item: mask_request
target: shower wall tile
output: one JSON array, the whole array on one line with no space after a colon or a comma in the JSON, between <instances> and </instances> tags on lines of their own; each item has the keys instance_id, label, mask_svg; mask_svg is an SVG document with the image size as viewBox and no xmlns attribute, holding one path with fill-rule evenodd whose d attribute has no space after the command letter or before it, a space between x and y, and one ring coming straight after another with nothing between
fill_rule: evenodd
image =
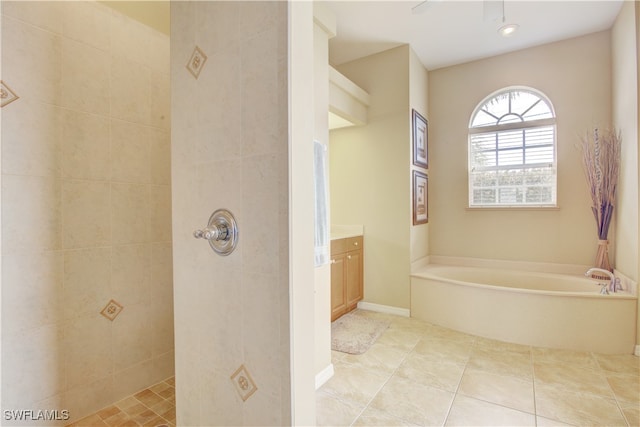
<instances>
[{"instance_id":1,"label":"shower wall tile","mask_svg":"<svg viewBox=\"0 0 640 427\"><path fill-rule=\"evenodd\" d=\"M278 219L281 214L278 195L273 193L273 189L282 189L284 183L280 182L279 166L279 158L275 155L266 156L250 157L244 159L242 169L242 182L252 182L252 191L243 193L242 211L247 213L243 224L245 232L244 237L244 255L243 270L274 275L278 273L279 259L279 253L275 251L273 235L279 236L280 231ZM260 215L250 214L260 211Z\"/></svg>"},{"instance_id":2,"label":"shower wall tile","mask_svg":"<svg viewBox=\"0 0 640 427\"><path fill-rule=\"evenodd\" d=\"M171 188L167 185L154 185L149 187L150 195L148 219L148 225L149 229L148 234L153 241L170 241L172 235L171 212Z\"/></svg>"},{"instance_id":3,"label":"shower wall tile","mask_svg":"<svg viewBox=\"0 0 640 427\"><path fill-rule=\"evenodd\" d=\"M148 227L149 215L149 190L148 186L140 184L111 183L112 199L111 211L112 231L113 244L142 243L149 241Z\"/></svg>"},{"instance_id":4,"label":"shower wall tile","mask_svg":"<svg viewBox=\"0 0 640 427\"><path fill-rule=\"evenodd\" d=\"M2 11L3 15L10 16L40 28L44 29L53 33L61 34L63 18L65 11L62 6L61 2L37 1L32 2L12 1L2 2Z\"/></svg>"},{"instance_id":5,"label":"shower wall tile","mask_svg":"<svg viewBox=\"0 0 640 427\"><path fill-rule=\"evenodd\" d=\"M3 334L3 347L8 347L12 351L3 354L2 363L2 373L3 404L10 405L14 408L22 408L19 403L41 400L62 392L66 388L64 360L62 356L63 330L58 324L54 324L12 334Z\"/></svg>"},{"instance_id":6,"label":"shower wall tile","mask_svg":"<svg viewBox=\"0 0 640 427\"><path fill-rule=\"evenodd\" d=\"M150 135L151 131L149 127L145 125L117 120L111 120L112 180L117 182L138 183L142 184L150 182L150 171L151 165L148 160L150 156Z\"/></svg>"},{"instance_id":7,"label":"shower wall tile","mask_svg":"<svg viewBox=\"0 0 640 427\"><path fill-rule=\"evenodd\" d=\"M103 246L111 243L110 200L110 184L107 182L64 180L62 187L63 221L63 245L64 249L73 248L81 248L93 246Z\"/></svg>"},{"instance_id":8,"label":"shower wall tile","mask_svg":"<svg viewBox=\"0 0 640 427\"><path fill-rule=\"evenodd\" d=\"M111 11L104 6L94 2L81 2L75 4L64 2L62 6L62 33L65 37L88 44L99 49L107 51L110 49L110 29Z\"/></svg>"},{"instance_id":9,"label":"shower wall tile","mask_svg":"<svg viewBox=\"0 0 640 427\"><path fill-rule=\"evenodd\" d=\"M64 251L64 302L63 309L64 319L72 319L77 317L98 314L110 298L111 252L111 248L93 248L89 249Z\"/></svg>"},{"instance_id":10,"label":"shower wall tile","mask_svg":"<svg viewBox=\"0 0 640 427\"><path fill-rule=\"evenodd\" d=\"M174 341L173 338L174 333L173 316L173 304L171 299L162 298L164 299L155 300L153 305L150 309L150 323L151 349L154 356L160 355L172 350Z\"/></svg>"},{"instance_id":11,"label":"shower wall tile","mask_svg":"<svg viewBox=\"0 0 640 427\"><path fill-rule=\"evenodd\" d=\"M90 180L99 180L108 181L111 177L111 159L109 118L102 116L70 110L63 110L62 117L62 178Z\"/></svg>"},{"instance_id":12,"label":"shower wall tile","mask_svg":"<svg viewBox=\"0 0 640 427\"><path fill-rule=\"evenodd\" d=\"M151 92L150 77L151 73L148 67L139 61L132 60L124 57L114 57L112 61L111 78L111 113L112 117L137 123L144 124L150 124L151 120L150 101Z\"/></svg>"},{"instance_id":13,"label":"shower wall tile","mask_svg":"<svg viewBox=\"0 0 640 427\"><path fill-rule=\"evenodd\" d=\"M60 103L64 107L80 111L104 115L108 115L110 111L110 80L108 74L103 71L112 68L109 53L82 43L67 39L62 40L62 86Z\"/></svg>"},{"instance_id":14,"label":"shower wall tile","mask_svg":"<svg viewBox=\"0 0 640 427\"><path fill-rule=\"evenodd\" d=\"M126 306L113 324L114 369L118 371L150 359L152 350L151 345L151 312L150 305L146 301L140 304Z\"/></svg>"},{"instance_id":15,"label":"shower wall tile","mask_svg":"<svg viewBox=\"0 0 640 427\"><path fill-rule=\"evenodd\" d=\"M98 409L103 408L111 404L117 399L115 391L115 376L108 376L93 382L82 385L69 390L65 394L65 408L69 410L70 414L75 417L73 414L90 414Z\"/></svg>"},{"instance_id":16,"label":"shower wall tile","mask_svg":"<svg viewBox=\"0 0 640 427\"><path fill-rule=\"evenodd\" d=\"M170 133L167 131L159 129L151 128L149 137L150 139L149 151L151 184L162 184L171 185L171 152Z\"/></svg>"},{"instance_id":17,"label":"shower wall tile","mask_svg":"<svg viewBox=\"0 0 640 427\"><path fill-rule=\"evenodd\" d=\"M36 243L38 250L53 250L60 249L61 243L62 225L60 203L60 180L45 177L4 175L2 181L2 233L3 243L2 248L4 254L33 252Z\"/></svg>"},{"instance_id":18,"label":"shower wall tile","mask_svg":"<svg viewBox=\"0 0 640 427\"><path fill-rule=\"evenodd\" d=\"M172 259L173 259L171 241L151 244L151 297L153 300L168 301L173 301L173 285L172 281L173 273L173 268Z\"/></svg>"},{"instance_id":19,"label":"shower wall tile","mask_svg":"<svg viewBox=\"0 0 640 427\"><path fill-rule=\"evenodd\" d=\"M175 326L178 424L281 425L289 423L289 382L288 227L288 169L286 51L287 7L276 2L256 2L246 5L241 2L173 2L172 7L172 177L174 238L173 243L175 294ZM227 257L217 257L206 244L191 237L194 227L202 227L213 210L223 207L230 209L238 222L241 235L236 250ZM242 364L249 370L257 385L257 392L243 403L230 377ZM184 67L196 45L209 57L197 81ZM284 39L284 60L280 57Z\"/></svg>"},{"instance_id":20,"label":"shower wall tile","mask_svg":"<svg viewBox=\"0 0 640 427\"><path fill-rule=\"evenodd\" d=\"M3 338L3 408L69 408L73 421L174 374L173 304L170 195L171 173L169 54L169 38L97 2L2 2L2 76L21 97L2 112L3 162L2 166L3 264L2 334ZM125 307L112 322L99 313L112 298ZM152 221L161 232L151 235Z\"/></svg>"},{"instance_id":21,"label":"shower wall tile","mask_svg":"<svg viewBox=\"0 0 640 427\"><path fill-rule=\"evenodd\" d=\"M241 36L240 25L240 2L199 2L197 5L197 16L195 24L198 36L198 42L205 52L209 52L212 54L222 51L238 51Z\"/></svg>"},{"instance_id":22,"label":"shower wall tile","mask_svg":"<svg viewBox=\"0 0 640 427\"><path fill-rule=\"evenodd\" d=\"M4 302L2 313L3 319L12 319L12 323L7 323L3 329L3 333L9 333L27 330L53 324L59 321L60 309L62 305L63 261L63 253L56 251L47 251L25 255L5 255L2 272L2 298Z\"/></svg>"},{"instance_id":23,"label":"shower wall tile","mask_svg":"<svg viewBox=\"0 0 640 427\"><path fill-rule=\"evenodd\" d=\"M119 13L113 13L111 20L111 47L119 46L117 50L113 50L120 56L131 61L135 61L139 63L147 62L150 54L149 52L151 48L150 35L152 33L149 28Z\"/></svg>"},{"instance_id":24,"label":"shower wall tile","mask_svg":"<svg viewBox=\"0 0 640 427\"><path fill-rule=\"evenodd\" d=\"M4 81L10 82L12 88L20 94L21 99L31 99L56 105L60 105L62 70L61 52L62 48L61 37L55 34L3 16L2 21L2 50L3 57L10 57L12 61L3 61L2 68L2 77ZM3 2L4 8L9 2Z\"/></svg>"},{"instance_id":25,"label":"shower wall tile","mask_svg":"<svg viewBox=\"0 0 640 427\"><path fill-rule=\"evenodd\" d=\"M164 72L157 72L152 70L150 74L150 124L155 127L167 130L170 128L170 117L171 113L170 100L170 77L168 73L166 73L167 67Z\"/></svg>"},{"instance_id":26,"label":"shower wall tile","mask_svg":"<svg viewBox=\"0 0 640 427\"><path fill-rule=\"evenodd\" d=\"M67 386L72 388L97 381L112 374L114 353L112 347L111 324L96 313L91 313L85 316L75 318L68 322L64 329L64 355Z\"/></svg>"},{"instance_id":27,"label":"shower wall tile","mask_svg":"<svg viewBox=\"0 0 640 427\"><path fill-rule=\"evenodd\" d=\"M111 276L111 290L113 298L127 308L133 305L142 303L149 302L151 293L151 276L153 271L151 265L151 244L138 244L114 246L112 253ZM171 258L165 261L171 263Z\"/></svg>"},{"instance_id":28,"label":"shower wall tile","mask_svg":"<svg viewBox=\"0 0 640 427\"><path fill-rule=\"evenodd\" d=\"M278 58L273 53L273 46L277 44L278 29L274 28L263 32L253 38L245 40L242 45L242 123L251 126L255 121L268 116L274 111L278 111L278 105L279 99L277 95L278 83Z\"/></svg>"},{"instance_id":29,"label":"shower wall tile","mask_svg":"<svg viewBox=\"0 0 640 427\"><path fill-rule=\"evenodd\" d=\"M113 390L116 397L108 403L109 405L116 401L141 390L154 383L154 361L149 359L128 367L120 371L115 372L113 376ZM104 405L97 408L103 408L108 405Z\"/></svg>"},{"instance_id":30,"label":"shower wall tile","mask_svg":"<svg viewBox=\"0 0 640 427\"><path fill-rule=\"evenodd\" d=\"M61 165L60 157L61 123L62 110L58 107L27 99L22 99L2 112L3 127L2 150L2 168L5 173L10 174L55 177L60 177Z\"/></svg>"},{"instance_id":31,"label":"shower wall tile","mask_svg":"<svg viewBox=\"0 0 640 427\"><path fill-rule=\"evenodd\" d=\"M199 392L202 400L201 407L201 424L214 423L221 425L244 425L243 414L243 410L244 404L239 396L238 396L230 379L230 373L216 368L205 368L202 372L202 378L198 392ZM256 425L267 425L260 423Z\"/></svg>"}]
</instances>

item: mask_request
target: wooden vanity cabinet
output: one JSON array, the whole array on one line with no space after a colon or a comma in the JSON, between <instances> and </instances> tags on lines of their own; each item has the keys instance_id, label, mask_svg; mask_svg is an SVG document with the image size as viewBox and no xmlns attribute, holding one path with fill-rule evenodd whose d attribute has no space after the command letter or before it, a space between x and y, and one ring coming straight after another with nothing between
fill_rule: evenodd
<instances>
[{"instance_id":1,"label":"wooden vanity cabinet","mask_svg":"<svg viewBox=\"0 0 640 427\"><path fill-rule=\"evenodd\" d=\"M346 313L356 308L358 301L363 300L363 236L352 237L332 240L331 243L331 321L335 320Z\"/></svg>"}]
</instances>

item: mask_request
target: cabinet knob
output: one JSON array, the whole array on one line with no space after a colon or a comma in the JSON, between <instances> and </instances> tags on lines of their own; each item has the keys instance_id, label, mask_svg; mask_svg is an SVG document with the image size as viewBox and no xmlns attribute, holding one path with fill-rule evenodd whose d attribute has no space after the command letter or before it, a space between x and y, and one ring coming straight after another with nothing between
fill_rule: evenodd
<instances>
[{"instance_id":1,"label":"cabinet knob","mask_svg":"<svg viewBox=\"0 0 640 427\"><path fill-rule=\"evenodd\" d=\"M359 243L357 241L353 243L355 244L353 245L358 246Z\"/></svg>"},{"instance_id":2,"label":"cabinet knob","mask_svg":"<svg viewBox=\"0 0 640 427\"><path fill-rule=\"evenodd\" d=\"M331 259L330 262L330 264L335 264L336 262L336 260L335 259Z\"/></svg>"},{"instance_id":3,"label":"cabinet knob","mask_svg":"<svg viewBox=\"0 0 640 427\"><path fill-rule=\"evenodd\" d=\"M352 257L351 255L348 255L347 258L348 259L350 260Z\"/></svg>"}]
</instances>

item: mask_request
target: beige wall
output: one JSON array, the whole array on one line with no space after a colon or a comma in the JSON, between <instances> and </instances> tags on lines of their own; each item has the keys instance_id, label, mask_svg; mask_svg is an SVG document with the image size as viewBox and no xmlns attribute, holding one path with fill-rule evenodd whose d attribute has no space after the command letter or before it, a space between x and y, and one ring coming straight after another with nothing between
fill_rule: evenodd
<instances>
[{"instance_id":1,"label":"beige wall","mask_svg":"<svg viewBox=\"0 0 640 427\"><path fill-rule=\"evenodd\" d=\"M335 36L335 17L330 10L318 3L314 3L314 67L313 71L314 87L314 140L323 143L328 149L329 145L328 115L329 103L329 38ZM327 264L315 268L315 355L314 359L316 375L331 368L331 266Z\"/></svg>"},{"instance_id":2,"label":"beige wall","mask_svg":"<svg viewBox=\"0 0 640 427\"><path fill-rule=\"evenodd\" d=\"M344 75L370 94L369 121L363 126L334 130L330 132L330 173L331 215L333 224L364 224L364 300L368 302L409 309L409 286L410 232L407 223L411 221L409 181L410 137L409 82L410 50L408 46L403 46L335 67Z\"/></svg>"},{"instance_id":3,"label":"beige wall","mask_svg":"<svg viewBox=\"0 0 640 427\"><path fill-rule=\"evenodd\" d=\"M2 78L21 98L2 108L2 266L2 409L69 409L73 421L148 386L173 375L173 317L170 182L169 42L167 36L96 3L66 2L2 2ZM112 298L125 308L112 322L99 314Z\"/></svg>"},{"instance_id":4,"label":"beige wall","mask_svg":"<svg viewBox=\"0 0 640 427\"><path fill-rule=\"evenodd\" d=\"M615 268L634 280L638 281L638 187L637 183L638 175L638 98L637 75L635 6L635 2L625 2L612 30L612 80L613 124L622 133L622 150L618 199L616 209L616 226L615 233L616 259Z\"/></svg>"},{"instance_id":5,"label":"beige wall","mask_svg":"<svg viewBox=\"0 0 640 427\"><path fill-rule=\"evenodd\" d=\"M412 109L416 109L419 113L429 121L428 100L428 73L413 50L410 50L410 72L409 89L410 105ZM415 262L429 255L429 223L413 226L411 217L409 225L410 227L410 261ZM411 169L425 172L425 170L412 164L413 158L412 147L409 154L408 164L411 164ZM412 189L412 176L409 176L409 185ZM410 213L412 208L412 201L410 198ZM411 115L409 119L410 123L409 126L411 126Z\"/></svg>"},{"instance_id":6,"label":"beige wall","mask_svg":"<svg viewBox=\"0 0 640 427\"><path fill-rule=\"evenodd\" d=\"M640 267L638 257L639 243L638 188L639 171L638 164L638 64L636 38L637 27L636 22L636 2L625 2L612 29L612 113L614 126L622 132L622 149L619 185L615 219L616 223L614 240L616 257L615 268L637 282ZM636 342L640 344L640 327L638 325ZM640 325L640 310L638 320Z\"/></svg>"},{"instance_id":7,"label":"beige wall","mask_svg":"<svg viewBox=\"0 0 640 427\"><path fill-rule=\"evenodd\" d=\"M596 253L597 239L595 222L590 210L590 201L582 171L579 151L575 148L580 136L594 126L608 125L611 119L611 89L610 32L594 34L429 72L430 156L430 254L437 255L579 264L592 264ZM531 86L545 93L554 105L557 116L558 193L559 210L468 210L467 173L467 131L470 117L476 105L492 92L513 85Z\"/></svg>"},{"instance_id":8,"label":"beige wall","mask_svg":"<svg viewBox=\"0 0 640 427\"><path fill-rule=\"evenodd\" d=\"M296 235L298 225L290 223L289 206L298 201L289 198L288 83L288 8L285 2L171 2L172 159L173 185L177 425L286 425L291 423L291 361L290 334L301 333L289 329L292 301L306 301L304 291L290 290L290 280L308 286L309 305L300 304L296 309L310 313L309 327L313 332L313 232L309 231L309 252L299 249L296 255L308 257L308 276L296 278L297 257L290 263L290 238ZM204 226L211 213L218 208L227 208L235 215L239 226L240 239L236 251L225 257L217 256L205 241L193 239L193 230ZM243 365L259 390L244 402L229 377ZM207 57L197 80L185 67L197 45ZM313 391L313 336L308 334L309 386ZM312 154L310 130L307 154ZM313 220L311 215L304 226L309 227ZM312 43L305 48L312 54ZM292 239L292 250L299 244ZM310 176L308 188L314 187ZM294 352L294 360L302 359Z\"/></svg>"}]
</instances>

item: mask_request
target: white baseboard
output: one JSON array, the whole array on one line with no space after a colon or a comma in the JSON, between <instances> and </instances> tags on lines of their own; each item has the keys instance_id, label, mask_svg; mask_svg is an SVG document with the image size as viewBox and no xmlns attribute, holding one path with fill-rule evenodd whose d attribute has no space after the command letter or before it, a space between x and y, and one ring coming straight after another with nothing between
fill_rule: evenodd
<instances>
[{"instance_id":1,"label":"white baseboard","mask_svg":"<svg viewBox=\"0 0 640 427\"><path fill-rule=\"evenodd\" d=\"M384 305L366 302L360 301L357 306L360 309L373 311L383 313L396 315L404 317L410 317L410 310L402 308Z\"/></svg>"},{"instance_id":2,"label":"white baseboard","mask_svg":"<svg viewBox=\"0 0 640 427\"><path fill-rule=\"evenodd\" d=\"M332 363L329 364L329 365L317 374L316 373L315 380L315 389L317 390L324 385L327 381L333 377L334 373L334 367Z\"/></svg>"},{"instance_id":3,"label":"white baseboard","mask_svg":"<svg viewBox=\"0 0 640 427\"><path fill-rule=\"evenodd\" d=\"M636 356L640 356L640 345L636 345L635 348L634 355Z\"/></svg>"}]
</instances>

